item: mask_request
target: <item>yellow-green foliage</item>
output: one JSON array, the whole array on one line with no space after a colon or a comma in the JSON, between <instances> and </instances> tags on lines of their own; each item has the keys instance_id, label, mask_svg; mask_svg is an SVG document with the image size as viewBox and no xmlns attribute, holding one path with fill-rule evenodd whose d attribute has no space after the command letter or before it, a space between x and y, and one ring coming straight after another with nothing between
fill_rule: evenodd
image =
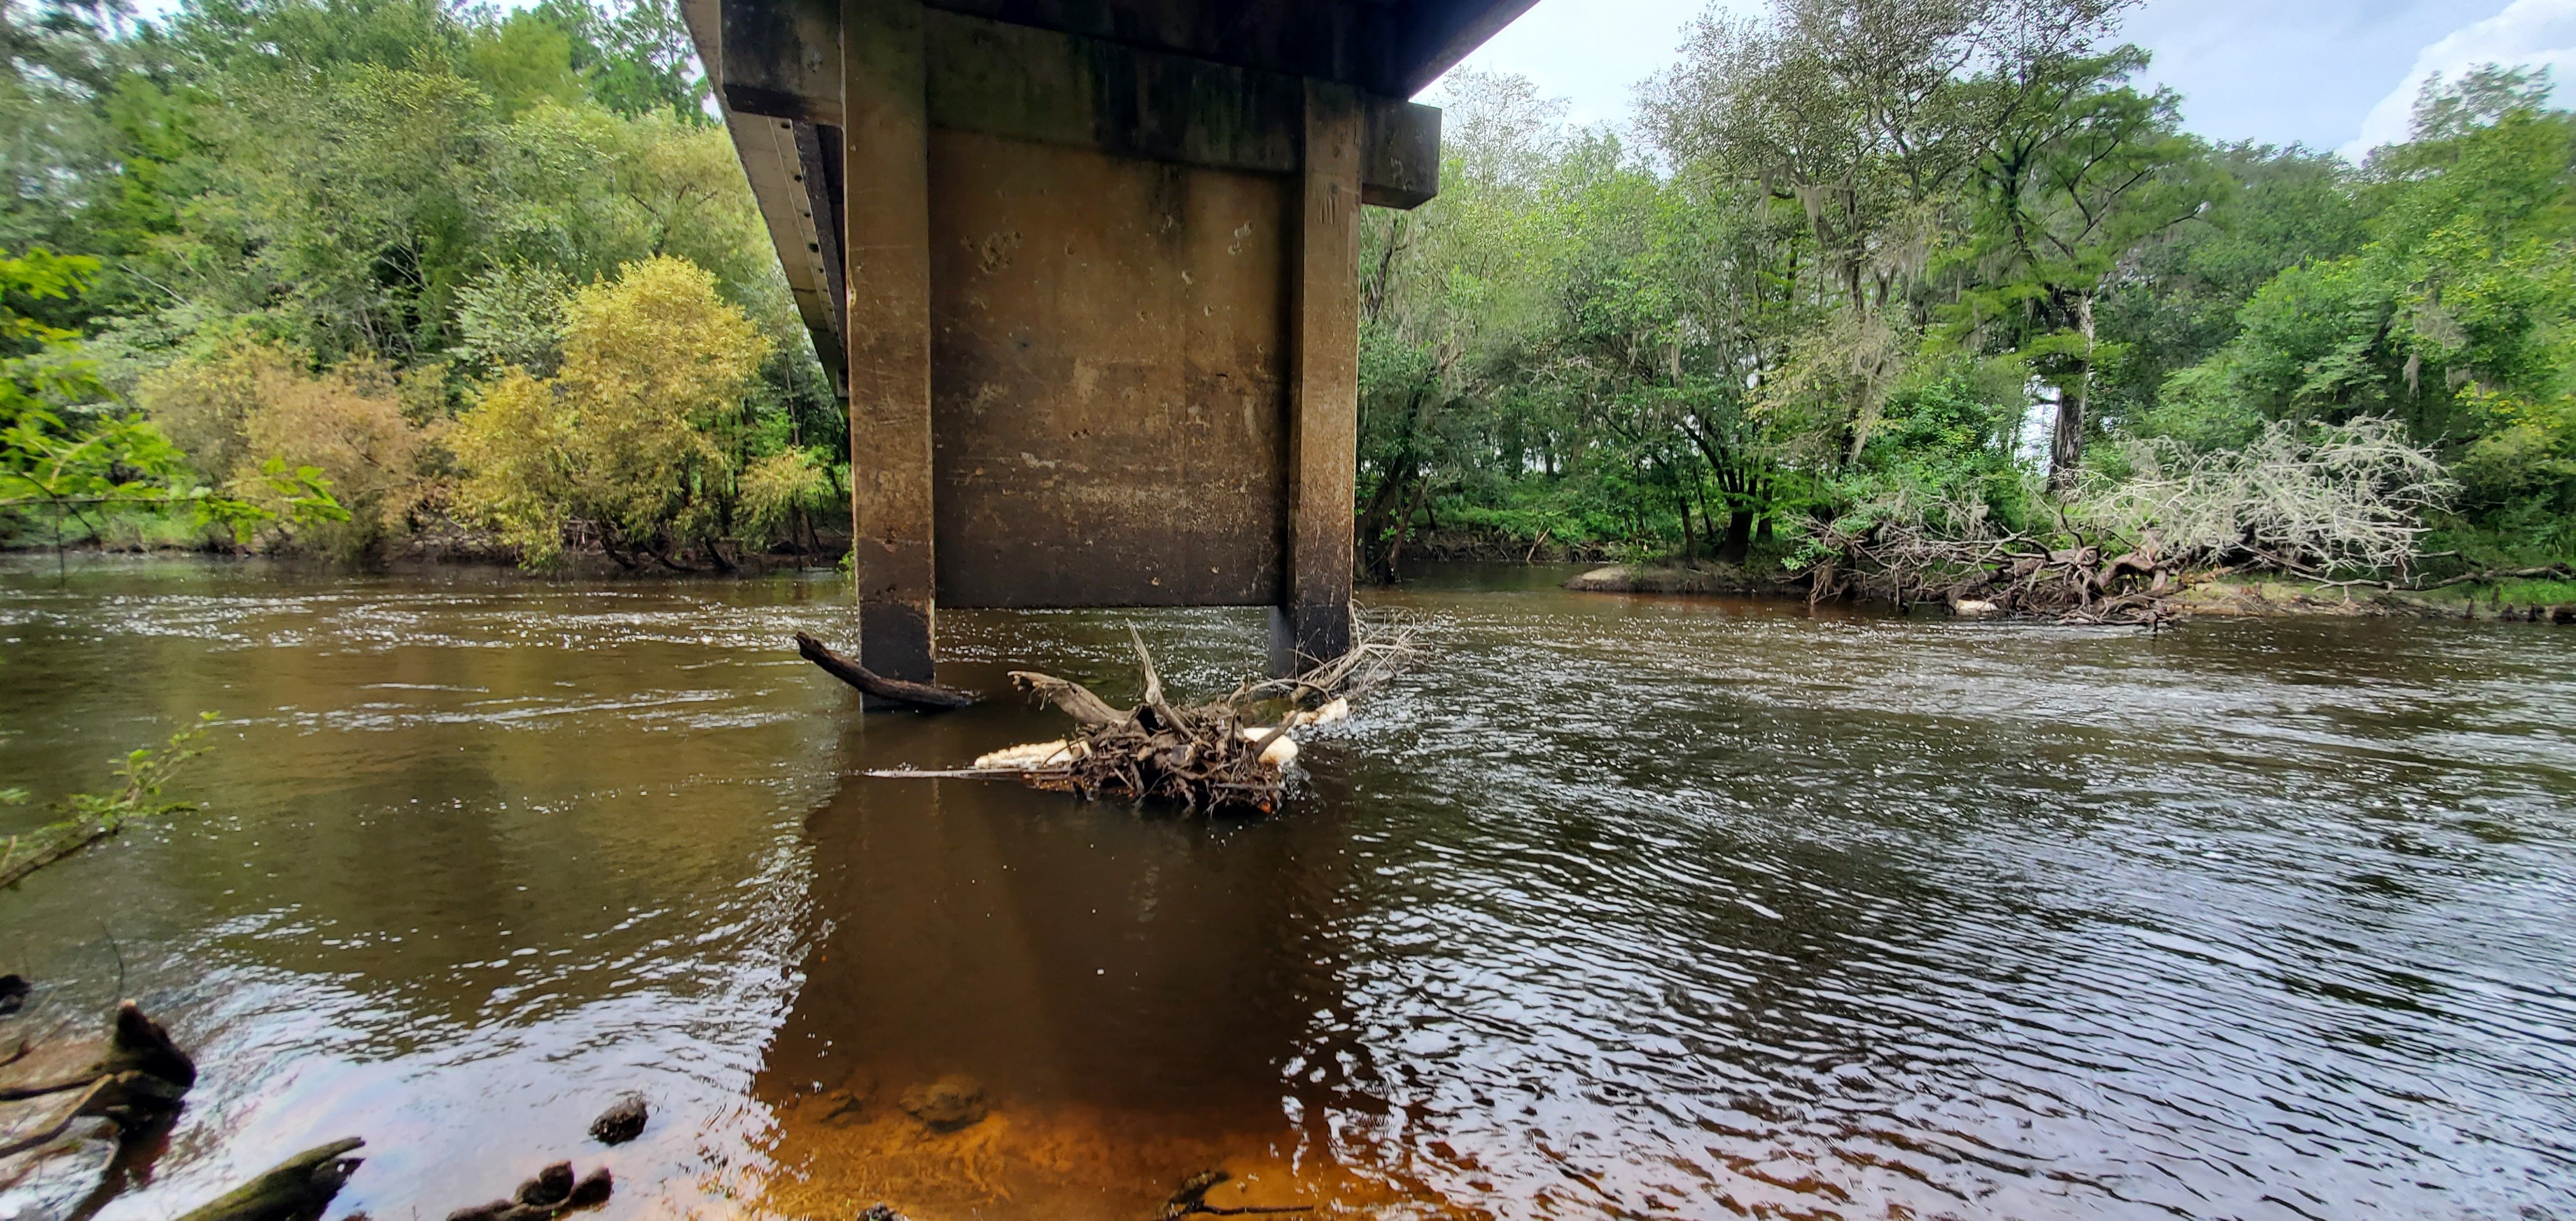
<instances>
[{"instance_id":1,"label":"yellow-green foliage","mask_svg":"<svg viewBox=\"0 0 2576 1221\"><path fill-rule=\"evenodd\" d=\"M616 281L577 290L566 309L561 371L542 380L512 369L455 423L450 442L467 476L457 491L459 507L499 530L534 565L555 559L576 523L595 528L613 557L637 550L669 558L678 550L707 546L731 532L738 494L744 402L770 346L742 311L722 300L710 273L682 259L655 257L625 266Z\"/></svg>"},{"instance_id":2,"label":"yellow-green foliage","mask_svg":"<svg viewBox=\"0 0 2576 1221\"><path fill-rule=\"evenodd\" d=\"M744 534L766 540L781 536L794 513L820 511L835 504L840 499L829 468L804 449L786 449L757 460L744 473L742 480Z\"/></svg>"},{"instance_id":3,"label":"yellow-green foliage","mask_svg":"<svg viewBox=\"0 0 2576 1221\"><path fill-rule=\"evenodd\" d=\"M259 505L287 521L282 491L268 468L273 461L289 468L318 468L349 515L347 520L303 523L304 541L341 554L355 554L397 531L422 491L423 433L407 419L394 373L379 360L361 355L317 374L300 353L280 345L236 341L194 358L182 360L144 379L139 395L157 423L189 454L200 475L248 503Z\"/></svg>"},{"instance_id":4,"label":"yellow-green foliage","mask_svg":"<svg viewBox=\"0 0 2576 1221\"><path fill-rule=\"evenodd\" d=\"M246 430L251 454L282 457L288 466L318 466L331 481L335 494L351 519L309 529L331 536L321 541L344 554L358 551L397 531L423 483L418 468L421 434L406 419L391 369L371 357L355 357L317 376L293 368L264 371L259 382L259 401L248 418ZM276 497L266 478L236 471L228 491L263 506Z\"/></svg>"},{"instance_id":5,"label":"yellow-green foliage","mask_svg":"<svg viewBox=\"0 0 2576 1221\"><path fill-rule=\"evenodd\" d=\"M209 352L175 362L143 378L136 394L152 420L187 456L201 478L216 484L228 480L249 456L248 419L257 406L261 378L270 372L292 368L298 360L283 346L235 340L222 343Z\"/></svg>"}]
</instances>

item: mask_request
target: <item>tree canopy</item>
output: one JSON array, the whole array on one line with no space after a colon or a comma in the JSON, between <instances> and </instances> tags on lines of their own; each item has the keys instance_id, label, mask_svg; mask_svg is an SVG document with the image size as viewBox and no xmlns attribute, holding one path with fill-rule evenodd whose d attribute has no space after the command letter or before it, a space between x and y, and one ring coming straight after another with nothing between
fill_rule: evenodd
<instances>
[{"instance_id":1,"label":"tree canopy","mask_svg":"<svg viewBox=\"0 0 2576 1221\"><path fill-rule=\"evenodd\" d=\"M2491 566L2576 556L2576 355L2569 318L2576 118L2550 105L2547 75L2494 67L2427 84L2410 138L2357 164L2309 149L2210 144L2184 127L2186 99L2135 84L2148 59L2117 36L2133 0L1778 0L1750 19L1712 9L1618 127L1576 127L1526 80L1456 71L1445 81L1444 193L1413 213L1369 211L1363 223L1358 531L1365 569L1385 575L1440 526L1534 555L1551 544L1800 569L1894 523L1933 534L2047 527L2083 507L2143 504L2119 488L2249 488L2241 474L2336 454L2345 478L2414 483L2351 489L2339 503L2402 506L2416 553ZM0 0L0 146L16 452L113 453L99 477L218 499L267 542L364 555L408 539L478 531L535 560L586 547L635 565L724 567L758 545L818 546L847 480L846 423L803 331L671 0L549 0L514 12L417 0L193 0L152 21L96 0ZM0 532L48 525L11 501ZM322 486L346 519L301 513ZM2283 562L2352 563L2376 544Z\"/></svg>"},{"instance_id":2,"label":"tree canopy","mask_svg":"<svg viewBox=\"0 0 2576 1221\"><path fill-rule=\"evenodd\" d=\"M269 516L257 528L269 542L357 554L446 526L498 529L540 558L558 552L490 511L493 451L460 443L484 400L548 378L557 387L628 385L678 393L653 371L666 349L644 339L598 348L600 294L623 292L696 314L659 319L669 335L722 336L728 374L710 387L725 403L654 404L703 434L687 444L724 454L725 480L755 466L786 488L745 526L795 534L843 474L846 425L803 331L672 0L553 0L512 12L418 0L192 0L155 22L80 0L0 0L0 27L13 51L0 92L15 188L0 204L0 248L19 250L31 276L77 265L81 293L19 291L19 302L80 360L86 382L52 381L38 396L73 435L81 420L151 420L165 448L154 460ZM270 482L269 460L320 472L348 504L348 521L297 523ZM677 517L650 530L655 557L679 564L718 561L715 536ZM641 528L630 516L577 524L557 505L564 529ZM697 513L711 502L695 491L668 506ZM646 291L652 284L693 286L676 298Z\"/></svg>"},{"instance_id":3,"label":"tree canopy","mask_svg":"<svg viewBox=\"0 0 2576 1221\"><path fill-rule=\"evenodd\" d=\"M2392 421L2374 440L2424 456L2368 469L2458 491L2405 499L2425 518L2424 547L2482 563L2543 562L2576 556L2576 483L2569 479L2568 222L2573 120L2547 104L2547 76L2493 68L2426 86L2412 139L2356 165L2308 149L2213 144L2184 130L2182 98L2136 87L2146 54L2116 40L2120 0L1777 0L1763 17L1704 16L1624 128L1573 128L1525 81L1454 72L1437 99L1449 108L1443 195L1414 214L1370 214L1363 274L1362 552L1381 570L1433 524L1690 555L1816 563L1819 544L1897 513L1939 528L2038 523L2159 461L2142 450L2277 463L2313 429Z\"/></svg>"}]
</instances>

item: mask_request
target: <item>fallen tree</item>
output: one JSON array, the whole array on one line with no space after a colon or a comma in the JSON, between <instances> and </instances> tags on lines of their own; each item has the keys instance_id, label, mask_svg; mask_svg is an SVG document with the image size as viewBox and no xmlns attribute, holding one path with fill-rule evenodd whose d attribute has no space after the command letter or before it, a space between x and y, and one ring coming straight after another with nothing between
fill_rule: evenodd
<instances>
[{"instance_id":1,"label":"fallen tree","mask_svg":"<svg viewBox=\"0 0 2576 1221\"><path fill-rule=\"evenodd\" d=\"M2171 617L2170 601L2192 573L2252 567L2325 582L2342 572L2405 573L2415 557L2425 512L2442 504L2451 489L2431 454L2407 443L2393 421L2363 420L2301 432L2278 423L2240 452L2203 453L2166 441L2135 442L2122 455L2128 471L2116 477L2089 471L2074 496L2051 505L2052 522L2016 527L1997 521L1984 504L1925 498L1900 490L1822 526L1806 547L1810 602L1857 592L1905 604L1942 603L1962 613L2031 616L2067 622L2156 625Z\"/></svg>"},{"instance_id":2,"label":"fallen tree","mask_svg":"<svg viewBox=\"0 0 2576 1221\"><path fill-rule=\"evenodd\" d=\"M834 651L810 635L798 632L794 638L802 656L833 676L873 698L897 703L925 711L939 711L965 707L977 701L971 693L941 686L888 678L867 669L856 660Z\"/></svg>"}]
</instances>

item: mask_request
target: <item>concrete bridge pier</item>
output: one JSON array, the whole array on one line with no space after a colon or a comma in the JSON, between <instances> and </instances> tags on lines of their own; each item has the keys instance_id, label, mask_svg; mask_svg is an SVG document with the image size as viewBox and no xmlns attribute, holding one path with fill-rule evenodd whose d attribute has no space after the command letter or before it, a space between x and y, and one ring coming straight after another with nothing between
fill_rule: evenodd
<instances>
[{"instance_id":1,"label":"concrete bridge pier","mask_svg":"<svg viewBox=\"0 0 2576 1221\"><path fill-rule=\"evenodd\" d=\"M1336 656L1350 645L1358 344L1357 259L1361 205L1415 207L1437 192L1438 112L1403 101L1529 3L1449 0L692 0L687 13L804 318L849 399L860 659L900 679L932 678L939 607L1270 605L1275 671Z\"/></svg>"}]
</instances>

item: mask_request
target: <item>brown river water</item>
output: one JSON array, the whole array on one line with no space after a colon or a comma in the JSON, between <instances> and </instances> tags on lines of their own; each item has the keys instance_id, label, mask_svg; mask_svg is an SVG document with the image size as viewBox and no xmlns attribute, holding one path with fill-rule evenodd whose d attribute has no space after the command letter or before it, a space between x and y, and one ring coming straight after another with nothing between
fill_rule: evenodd
<instances>
[{"instance_id":1,"label":"brown river water","mask_svg":"<svg viewBox=\"0 0 2576 1221\"><path fill-rule=\"evenodd\" d=\"M955 716L875 715L792 652L793 630L844 638L848 587L829 572L729 582L548 582L483 571L364 577L234 564L16 561L0 568L0 782L57 799L207 708L225 717L174 793L205 808L134 829L0 893L0 967L38 980L37 1017L93 1022L120 990L163 1018L205 1073L165 1145L102 1174L106 1143L75 1144L0 1188L0 1220L174 1217L298 1149L357 1134L368 1158L329 1215L408 1221L499 1197L548 1160L612 1167L617 1194L599 1216L848 1217L881 1200L916 1218L1144 1221L1194 1171L1229 1170L1211 1205L1312 1205L1317 1217L2576 1217L2576 631L2310 619L2198 623L2158 636L1557 591L1561 570L1447 569L1364 601L1413 623L1429 654L1410 676L1307 742L1304 796L1274 818L1212 822L975 782L864 778L866 768L952 765L1064 723L1007 695ZM943 680L999 693L1005 668L1042 668L1133 697L1126 625L1138 625L1181 694L1226 688L1263 654L1260 611L947 613ZM990 1114L958 1132L930 1132L895 1105L903 1090L954 1072L982 1083ZM627 1089L656 1109L642 1140L603 1150L583 1128ZM0 808L0 833L43 818Z\"/></svg>"}]
</instances>

